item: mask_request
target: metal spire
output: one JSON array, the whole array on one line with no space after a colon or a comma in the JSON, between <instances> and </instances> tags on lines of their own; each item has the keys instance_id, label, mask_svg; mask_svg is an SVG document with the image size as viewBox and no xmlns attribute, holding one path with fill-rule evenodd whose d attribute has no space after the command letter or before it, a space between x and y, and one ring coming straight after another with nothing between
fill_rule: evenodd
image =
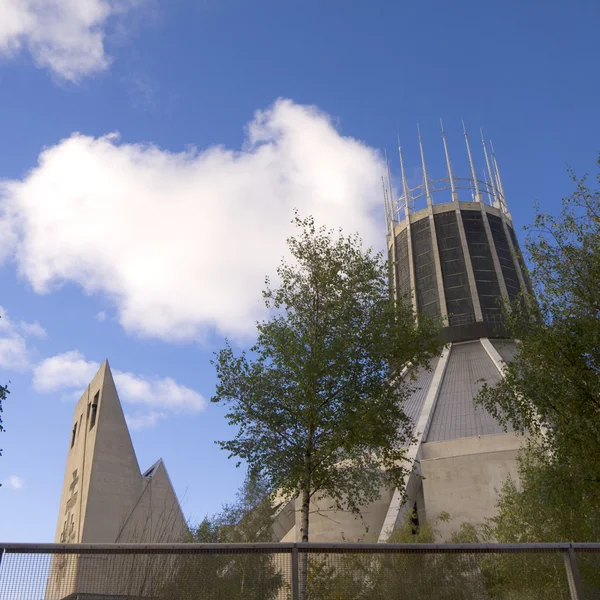
<instances>
[{"instance_id":1,"label":"metal spire","mask_svg":"<svg viewBox=\"0 0 600 600\"><path fill-rule=\"evenodd\" d=\"M482 143L484 151L485 159L488 173L489 173L491 189L492 191L493 205L497 208L501 209L501 205L496 193L496 189L494 181L494 176L490 166L490 163L488 155L487 148L484 138L482 128L480 128ZM487 178L486 181L487 184Z\"/></svg>"},{"instance_id":2,"label":"metal spire","mask_svg":"<svg viewBox=\"0 0 600 600\"><path fill-rule=\"evenodd\" d=\"M390 219L388 209L388 202L386 189L383 175L381 178L382 183L382 187L384 207L384 213L386 224L386 229L389 233L390 229Z\"/></svg>"},{"instance_id":3,"label":"metal spire","mask_svg":"<svg viewBox=\"0 0 600 600\"><path fill-rule=\"evenodd\" d=\"M473 161L467 133L465 125L463 120L463 129L468 155L471 171L474 186L475 190L475 198L477 202L481 202L481 196L478 185L478 182Z\"/></svg>"},{"instance_id":4,"label":"metal spire","mask_svg":"<svg viewBox=\"0 0 600 600\"><path fill-rule=\"evenodd\" d=\"M386 216L386 224L390 233L393 233L394 223L393 193L391 187L391 181L388 158L387 157L387 151L384 149L389 188L386 187L384 176L382 176L382 184L384 199L384 209Z\"/></svg>"},{"instance_id":5,"label":"metal spire","mask_svg":"<svg viewBox=\"0 0 600 600\"><path fill-rule=\"evenodd\" d=\"M395 221L394 216L394 197L390 170L389 163L387 156L387 151L385 151L386 165L387 171L389 192L389 196L388 200L390 209L391 230L393 233L394 221Z\"/></svg>"},{"instance_id":6,"label":"metal spire","mask_svg":"<svg viewBox=\"0 0 600 600\"><path fill-rule=\"evenodd\" d=\"M498 192L500 192L500 188L497 169L497 164L495 160L495 155L493 145L490 139L490 144L492 156L492 165L494 168L494 175L497 188Z\"/></svg>"},{"instance_id":7,"label":"metal spire","mask_svg":"<svg viewBox=\"0 0 600 600\"><path fill-rule=\"evenodd\" d=\"M417 125L420 150L421 157L422 161L422 165L424 181L425 188L427 200L427 204L431 207L433 204L430 192L429 181L427 173L422 142L419 125Z\"/></svg>"},{"instance_id":8,"label":"metal spire","mask_svg":"<svg viewBox=\"0 0 600 600\"><path fill-rule=\"evenodd\" d=\"M452 196L452 200L458 203L458 197L456 189L449 156L442 119L440 117L441 132L444 148L447 166L448 174L450 181L451 190Z\"/></svg>"},{"instance_id":9,"label":"metal spire","mask_svg":"<svg viewBox=\"0 0 600 600\"><path fill-rule=\"evenodd\" d=\"M485 169L482 169L483 179L483 181L486 187L486 191L488 194L489 197L489 188L487 176L487 173ZM495 206L495 200L492 195L492 205Z\"/></svg>"},{"instance_id":10,"label":"metal spire","mask_svg":"<svg viewBox=\"0 0 600 600\"><path fill-rule=\"evenodd\" d=\"M505 212L508 212L507 204L506 203L506 199L503 187L501 180L498 166L493 146L493 145L490 139L490 145L492 153L492 159L495 171L496 178L497 182L497 186L500 194L502 204Z\"/></svg>"},{"instance_id":11,"label":"metal spire","mask_svg":"<svg viewBox=\"0 0 600 600\"><path fill-rule=\"evenodd\" d=\"M410 213L409 198L409 192L405 172L402 151L400 143L399 136L398 137L398 149L403 189L404 204L405 206L405 217L408 219Z\"/></svg>"}]
</instances>

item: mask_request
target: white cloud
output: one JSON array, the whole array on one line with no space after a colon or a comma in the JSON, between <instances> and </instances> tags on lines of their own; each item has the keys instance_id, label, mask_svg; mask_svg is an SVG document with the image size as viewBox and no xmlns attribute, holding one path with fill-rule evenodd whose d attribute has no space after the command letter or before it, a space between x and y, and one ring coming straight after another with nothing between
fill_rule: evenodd
<instances>
[{"instance_id":1,"label":"white cloud","mask_svg":"<svg viewBox=\"0 0 600 600\"><path fill-rule=\"evenodd\" d=\"M138 415L125 414L125 416L128 426L131 430L139 430L152 427L156 425L158 421L163 420L167 415L163 412L159 412L151 411L150 413Z\"/></svg>"},{"instance_id":2,"label":"white cloud","mask_svg":"<svg viewBox=\"0 0 600 600\"><path fill-rule=\"evenodd\" d=\"M30 369L32 360L31 356L32 352L27 343L27 337L33 337L42 338L46 336L46 332L37 321L30 323L25 321L13 322L4 308L0 306L0 368L8 370L23 371Z\"/></svg>"},{"instance_id":3,"label":"white cloud","mask_svg":"<svg viewBox=\"0 0 600 600\"><path fill-rule=\"evenodd\" d=\"M379 218L381 199L380 176L383 171L379 154L367 146L336 131L328 117L316 109L281 99L266 111L257 113L247 128L247 136L241 152L218 147L176 154L150 145L120 143L116 134L94 139L77 133L41 153L38 166L22 180L6 182L0 190L0 205L5 211L0 226L18 241L11 249L19 268L38 293L48 292L64 282L76 282L89 293L104 293L114 302L120 323L127 331L166 340L201 339L211 331L236 337L253 334L255 320L263 315L261 292L266 274L272 275L285 250L285 238L294 233L292 208L298 208L302 216L313 215L318 223L343 228L347 232L359 231L367 243L383 246L383 233Z\"/></svg>"},{"instance_id":4,"label":"white cloud","mask_svg":"<svg viewBox=\"0 0 600 600\"><path fill-rule=\"evenodd\" d=\"M120 399L125 403L152 408L150 414L130 417L136 425L143 423L148 427L151 414L154 423L160 418L166 417L166 412L199 412L205 408L206 402L202 395L187 387L176 382L171 378L150 377L114 370L113 374ZM33 385L38 392L52 392L74 388L80 390L85 388L100 367L98 362L85 360L84 356L78 351L71 351L45 359L34 368Z\"/></svg>"},{"instance_id":5,"label":"white cloud","mask_svg":"<svg viewBox=\"0 0 600 600\"><path fill-rule=\"evenodd\" d=\"M206 401L201 395L187 387L177 384L172 378L148 378L125 372L114 371L114 379L120 396L126 402L134 404L144 404L174 411L188 410L193 411L199 411L205 409Z\"/></svg>"},{"instance_id":6,"label":"white cloud","mask_svg":"<svg viewBox=\"0 0 600 600\"><path fill-rule=\"evenodd\" d=\"M95 317L98 322L102 322L106 320L106 313L102 311L98 313L97 313Z\"/></svg>"},{"instance_id":7,"label":"white cloud","mask_svg":"<svg viewBox=\"0 0 600 600\"><path fill-rule=\"evenodd\" d=\"M27 322L21 321L19 325L21 329L26 335L38 338L43 339L47 337L47 333L43 327L36 321L31 323Z\"/></svg>"},{"instance_id":8,"label":"white cloud","mask_svg":"<svg viewBox=\"0 0 600 600\"><path fill-rule=\"evenodd\" d=\"M78 350L67 352L45 359L34 367L33 380L33 386L37 391L44 392L51 392L66 388L84 388L94 376L100 365L93 361L87 361Z\"/></svg>"},{"instance_id":9,"label":"white cloud","mask_svg":"<svg viewBox=\"0 0 600 600\"><path fill-rule=\"evenodd\" d=\"M11 57L23 49L29 52L38 66L49 69L58 76L69 81L77 81L83 77L103 70L108 67L110 60L105 51L105 40L107 28L111 19L122 19L124 14L145 0L0 0L0 55Z\"/></svg>"},{"instance_id":10,"label":"white cloud","mask_svg":"<svg viewBox=\"0 0 600 600\"><path fill-rule=\"evenodd\" d=\"M24 338L18 335L12 335L9 337L0 338L0 368L15 371L26 371L30 368L29 352Z\"/></svg>"},{"instance_id":11,"label":"white cloud","mask_svg":"<svg viewBox=\"0 0 600 600\"><path fill-rule=\"evenodd\" d=\"M11 487L15 489L19 489L23 488L24 484L24 483L23 479L15 475L10 475L7 480L7 484Z\"/></svg>"}]
</instances>

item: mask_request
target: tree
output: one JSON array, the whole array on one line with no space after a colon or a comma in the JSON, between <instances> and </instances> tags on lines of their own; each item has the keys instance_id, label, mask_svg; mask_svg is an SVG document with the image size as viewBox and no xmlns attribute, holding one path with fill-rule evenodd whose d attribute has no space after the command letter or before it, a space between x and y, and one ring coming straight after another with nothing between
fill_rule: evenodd
<instances>
[{"instance_id":1,"label":"tree","mask_svg":"<svg viewBox=\"0 0 600 600\"><path fill-rule=\"evenodd\" d=\"M392 533L387 543L414 544L414 552L390 553L345 553L321 558L311 555L307 585L307 600L386 600L390 598L410 598L414 600L462 600L485 597L483 582L475 573L477 569L477 561L474 555L463 553L434 553L420 551L419 544L439 542L438 522L448 520L449 516L443 513L431 523L424 521L415 527L416 512L405 512L404 524Z\"/></svg>"},{"instance_id":2,"label":"tree","mask_svg":"<svg viewBox=\"0 0 600 600\"><path fill-rule=\"evenodd\" d=\"M497 515L488 522L487 527L488 536L504 543L596 541L600 538L600 519L597 514L600 509L598 494L591 493L590 487L581 483L572 473L581 474L579 466L571 464L568 456L564 460L548 454L546 447L530 445L517 458L520 486L513 478L509 478L502 486L497 504Z\"/></svg>"},{"instance_id":3,"label":"tree","mask_svg":"<svg viewBox=\"0 0 600 600\"><path fill-rule=\"evenodd\" d=\"M238 492L234 503L224 505L220 513L204 519L198 527L192 532L193 540L198 543L255 543L272 541L272 528L275 509L272 500L271 490L266 480L253 474L249 473Z\"/></svg>"},{"instance_id":4,"label":"tree","mask_svg":"<svg viewBox=\"0 0 600 600\"><path fill-rule=\"evenodd\" d=\"M278 269L279 287L272 287L268 278L263 296L271 318L257 324L257 342L251 349L252 359L244 353L236 357L229 343L216 355L217 389L212 401L228 405L227 421L239 429L233 440L217 442L232 455L246 461L252 470L264 476L271 487L284 496L301 498L301 541L309 541L309 517L311 500L329 499L333 508L359 513L360 507L378 498L383 485L398 486L408 470L404 462L405 446L411 439L412 426L402 407L411 387L410 380L399 377L405 367L424 365L440 350L436 324L422 316L417 324L410 303L390 296L387 263L370 249L364 251L358 235L333 237L334 232L316 228L312 218L301 220L296 216L295 222L302 232L286 241L293 259L289 264L284 259ZM306 575L305 563L301 566L303 579Z\"/></svg>"},{"instance_id":5,"label":"tree","mask_svg":"<svg viewBox=\"0 0 600 600\"><path fill-rule=\"evenodd\" d=\"M600 533L600 190L587 187L586 178L578 178L570 171L576 190L563 203L559 217L537 211L534 225L530 227L526 246L536 298L512 305L506 312L509 331L519 342L514 360L506 366L503 379L493 387L484 386L477 399L503 424L527 435L527 442L518 459L519 484L510 478L502 487L498 503L498 514L477 532L476 539L490 539L501 542L541 542L598 541ZM508 588L527 591L530 598L560 598L564 596L563 574L553 563L553 557L545 557L535 570L519 567L506 556L495 560L491 587L504 594ZM591 565L589 557L582 557L580 564L585 583L598 591L597 565Z\"/></svg>"},{"instance_id":6,"label":"tree","mask_svg":"<svg viewBox=\"0 0 600 600\"><path fill-rule=\"evenodd\" d=\"M282 570L272 555L267 553L237 553L225 552L216 554L188 554L178 556L171 569L169 575L153 593L153 597L174 600L217 600L223 598L244 598L250 600L266 600L278 598L279 592L285 588ZM190 533L190 541L197 543L254 543L271 541L274 510L266 482L258 478L249 476L238 493L235 503L224 506L221 512L211 517L207 517Z\"/></svg>"},{"instance_id":7,"label":"tree","mask_svg":"<svg viewBox=\"0 0 600 600\"><path fill-rule=\"evenodd\" d=\"M523 483L531 486L531 494L545 487L552 491L553 505L562 524L557 524L546 530L556 542L577 534L590 541L588 534L598 537L600 514L600 189L587 188L586 178L577 179L571 172L576 188L572 195L564 199L561 214L556 217L538 211L534 225L530 227L526 247L532 268L530 273L538 301L512 305L507 315L509 330L519 342L514 360L506 367L503 378L495 387L484 386L477 398L499 421L529 435L529 454L521 463ZM582 516L581 509L591 503L598 508L590 517L596 521L585 530L575 527L575 522ZM550 541L541 530L524 527L535 538L526 541ZM550 527L550 520L543 527Z\"/></svg>"}]
</instances>

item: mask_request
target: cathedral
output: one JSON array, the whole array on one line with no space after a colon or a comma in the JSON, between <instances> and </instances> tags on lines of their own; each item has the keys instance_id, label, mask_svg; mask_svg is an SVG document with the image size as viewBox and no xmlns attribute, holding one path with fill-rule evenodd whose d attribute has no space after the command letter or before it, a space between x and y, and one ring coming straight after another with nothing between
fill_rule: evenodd
<instances>
[{"instance_id":1,"label":"cathedral","mask_svg":"<svg viewBox=\"0 0 600 600\"><path fill-rule=\"evenodd\" d=\"M433 522L444 512L451 520L438 523L437 529L445 541L465 522L477 524L494 515L498 490L509 475L517 477L516 456L524 440L511 431L505 432L492 416L473 402L484 381L493 386L501 379L504 361L511 361L517 342L508 338L503 326L502 303L515 301L522 292L529 293L531 289L508 208L496 158L482 138L483 177L478 176L467 132L464 136L470 172L467 177L456 177L453 170L443 128L441 134L447 172L436 180L429 176L420 132L418 137L423 181L413 189L408 186L401 147L399 153L402 194L395 197L388 166L384 195L388 256L393 268L393 291L397 298L408 298L416 312L437 317L441 322L445 350L431 363L431 369L416 373L415 390L405 406L405 412L412 420L416 442L407 449L407 460L416 467L405 480L403 489L383 489L379 501L365 507L359 520L349 514L327 511L327 500L316 503L312 508L310 537L313 542L355 541L385 542L392 531L403 523L406 511L415 511L418 518ZM275 532L280 541L299 541L299 500L290 499L279 508Z\"/></svg>"},{"instance_id":2,"label":"cathedral","mask_svg":"<svg viewBox=\"0 0 600 600\"><path fill-rule=\"evenodd\" d=\"M451 518L437 527L445 540L464 522L480 523L494 514L498 488L509 475L516 476L516 457L523 440L513 432L504 432L495 420L473 401L484 380L492 385L501 379L504 361L511 361L517 342L508 338L503 327L501 304L531 290L508 208L496 158L482 138L485 166L483 178L478 177L468 137L464 131L470 174L466 177L455 177L443 131L446 172L439 180L429 177L420 133L419 144L423 180L414 189L408 186L401 151L399 147L402 194L394 195L389 168L384 189L387 248L393 268L393 291L397 298L407 298L417 312L440 318L445 348L428 369L415 374L414 392L404 407L413 422L415 441L407 450L407 459L415 467L405 480L403 489L382 489L379 501L365 507L360 519L349 514L325 512L327 502L313 506L311 521L311 542L355 541L384 542L403 521L406 511L416 511L418 518L433 521L443 512ZM181 542L187 534L186 523L163 462L159 460L144 472L140 471L109 365L104 362L75 407L55 540L59 543ZM280 499L274 526L274 540L290 542L299 540L298 499ZM46 597L50 600L67 597L71 590L61 588L61 562L56 558L52 566L53 592ZM65 585L76 586L76 578L64 578Z\"/></svg>"}]
</instances>

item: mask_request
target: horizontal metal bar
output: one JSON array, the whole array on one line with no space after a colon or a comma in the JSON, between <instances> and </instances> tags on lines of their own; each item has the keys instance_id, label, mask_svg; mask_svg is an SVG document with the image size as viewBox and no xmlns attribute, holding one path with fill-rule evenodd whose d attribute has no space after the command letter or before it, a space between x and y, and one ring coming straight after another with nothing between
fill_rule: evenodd
<instances>
[{"instance_id":1,"label":"horizontal metal bar","mask_svg":"<svg viewBox=\"0 0 600 600\"><path fill-rule=\"evenodd\" d=\"M274 543L238 544L208 544L186 543L152 544L129 543L123 544L102 544L96 543L80 544L28 543L14 543L0 544L0 551L4 550L7 553L35 553L48 554L57 553L66 554L89 553L107 554L116 553L150 554L170 553L224 553L231 552L254 553L262 552L279 553L291 553L294 543Z\"/></svg>"},{"instance_id":2,"label":"horizontal metal bar","mask_svg":"<svg viewBox=\"0 0 600 600\"><path fill-rule=\"evenodd\" d=\"M582 552L600 552L600 543L576 543L502 544L453 544L437 543L433 544L341 543L274 543L238 544L198 544L190 543L168 544L62 544L40 543L0 543L0 551L12 554L120 554L128 553L141 554L179 553L183 554L258 553L271 553L290 554L295 547L301 552L314 553L416 553L536 553L568 552L569 548Z\"/></svg>"},{"instance_id":3,"label":"horizontal metal bar","mask_svg":"<svg viewBox=\"0 0 600 600\"><path fill-rule=\"evenodd\" d=\"M579 543L573 542L569 545L576 551L584 551L582 552L589 551L594 552L598 550L599 543Z\"/></svg>"},{"instance_id":4,"label":"horizontal metal bar","mask_svg":"<svg viewBox=\"0 0 600 600\"><path fill-rule=\"evenodd\" d=\"M536 552L552 553L568 551L570 544L566 543L544 544L502 544L484 543L462 544L443 543L423 544L396 544L380 543L374 544L352 543L297 543L298 547L301 552L313 553L317 552L328 553L342 553L346 552L359 553L479 553ZM598 544L598 551L600 551L600 544Z\"/></svg>"}]
</instances>

